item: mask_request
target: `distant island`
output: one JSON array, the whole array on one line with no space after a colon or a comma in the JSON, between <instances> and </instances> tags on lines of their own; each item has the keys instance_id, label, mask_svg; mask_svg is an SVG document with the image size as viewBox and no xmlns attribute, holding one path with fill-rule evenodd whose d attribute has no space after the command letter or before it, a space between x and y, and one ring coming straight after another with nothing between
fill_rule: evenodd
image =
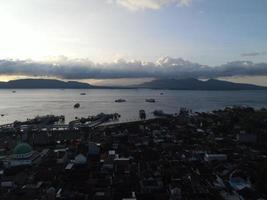
<instances>
[{"instance_id":1,"label":"distant island","mask_svg":"<svg viewBox=\"0 0 267 200\"><path fill-rule=\"evenodd\" d=\"M85 89L98 88L95 86L93 86L87 83L85 83L74 81L69 81L67 82L59 80L49 79L20 79L16 80L12 80L7 82L0 82L0 89Z\"/></svg>"},{"instance_id":2,"label":"distant island","mask_svg":"<svg viewBox=\"0 0 267 200\"><path fill-rule=\"evenodd\" d=\"M214 79L210 79L206 81L202 81L197 79L192 78L189 78L185 79L161 79L155 80L141 84L135 87L141 88L156 89L182 90L267 90L267 87L254 85L250 84L236 83Z\"/></svg>"},{"instance_id":3,"label":"distant island","mask_svg":"<svg viewBox=\"0 0 267 200\"><path fill-rule=\"evenodd\" d=\"M191 78L185 79L161 79L155 80L138 85L130 86L126 87L114 86L97 86L86 83L79 82L75 81L66 81L50 79L25 79L13 80L6 82L0 82L0 89L136 89L140 88L151 89L157 89L180 90L267 90L267 87L254 85L250 84L236 83L214 79L211 79L206 81L202 81L197 79Z\"/></svg>"}]
</instances>

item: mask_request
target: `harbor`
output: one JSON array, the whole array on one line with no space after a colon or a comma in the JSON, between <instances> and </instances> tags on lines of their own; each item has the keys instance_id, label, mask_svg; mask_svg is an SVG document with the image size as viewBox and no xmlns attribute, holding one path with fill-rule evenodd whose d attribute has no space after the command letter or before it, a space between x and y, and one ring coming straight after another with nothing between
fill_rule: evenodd
<instances>
[{"instance_id":1,"label":"harbor","mask_svg":"<svg viewBox=\"0 0 267 200\"><path fill-rule=\"evenodd\" d=\"M1 24L0 39L0 200L267 200L267 0L252 1L248 0L222 1L200 0L0 0L0 20Z\"/></svg>"},{"instance_id":2,"label":"harbor","mask_svg":"<svg viewBox=\"0 0 267 200\"><path fill-rule=\"evenodd\" d=\"M19 199L22 194L28 199L33 199L39 197L46 199L80 199L84 200L93 199L138 199L142 200L153 199L157 200L178 199L188 200L193 199L223 200L232 199L257 199L266 197L266 183L261 181L266 177L264 173L267 154L266 148L267 142L267 109L256 109L249 107L243 107L233 106L211 112L194 112L183 107L176 115L167 114L159 110L154 111L157 117L150 119L143 118L144 110L140 110L140 120L122 123L116 120L121 116L117 113L96 115L86 118L78 118L68 124L64 124L64 116L47 116L39 117L23 122L17 122L5 127L0 128L0 160L1 182L0 193L1 199Z\"/></svg>"}]
</instances>

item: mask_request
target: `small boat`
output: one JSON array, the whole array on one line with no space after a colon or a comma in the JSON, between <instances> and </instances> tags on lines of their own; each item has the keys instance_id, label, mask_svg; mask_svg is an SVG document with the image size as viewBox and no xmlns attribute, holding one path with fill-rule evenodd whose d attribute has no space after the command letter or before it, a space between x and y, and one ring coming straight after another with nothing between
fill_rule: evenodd
<instances>
[{"instance_id":1,"label":"small boat","mask_svg":"<svg viewBox=\"0 0 267 200\"><path fill-rule=\"evenodd\" d=\"M80 93L80 95L86 95L86 93Z\"/></svg>"},{"instance_id":2,"label":"small boat","mask_svg":"<svg viewBox=\"0 0 267 200\"><path fill-rule=\"evenodd\" d=\"M155 103L156 102L155 99L151 98L150 99L146 99L145 101L151 103Z\"/></svg>"},{"instance_id":3,"label":"small boat","mask_svg":"<svg viewBox=\"0 0 267 200\"><path fill-rule=\"evenodd\" d=\"M160 95L164 95L163 91L161 94L160 92Z\"/></svg>"},{"instance_id":4,"label":"small boat","mask_svg":"<svg viewBox=\"0 0 267 200\"><path fill-rule=\"evenodd\" d=\"M120 103L125 102L127 101L124 99L119 99L115 100L116 103Z\"/></svg>"},{"instance_id":5,"label":"small boat","mask_svg":"<svg viewBox=\"0 0 267 200\"><path fill-rule=\"evenodd\" d=\"M139 114L140 119L146 119L146 115L145 110L141 110L140 109Z\"/></svg>"},{"instance_id":6,"label":"small boat","mask_svg":"<svg viewBox=\"0 0 267 200\"><path fill-rule=\"evenodd\" d=\"M80 106L79 102L78 104L77 102L74 106L74 108L79 108Z\"/></svg>"}]
</instances>

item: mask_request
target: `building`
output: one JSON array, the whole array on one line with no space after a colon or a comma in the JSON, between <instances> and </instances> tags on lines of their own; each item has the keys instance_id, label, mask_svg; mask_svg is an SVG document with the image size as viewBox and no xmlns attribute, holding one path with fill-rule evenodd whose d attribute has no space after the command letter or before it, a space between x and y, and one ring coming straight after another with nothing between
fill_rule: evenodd
<instances>
[{"instance_id":1,"label":"building","mask_svg":"<svg viewBox=\"0 0 267 200\"><path fill-rule=\"evenodd\" d=\"M215 161L226 161L227 159L227 155L223 154L205 154L204 159L204 160L208 162Z\"/></svg>"},{"instance_id":2,"label":"building","mask_svg":"<svg viewBox=\"0 0 267 200\"><path fill-rule=\"evenodd\" d=\"M5 167L7 168L19 166L28 165L32 165L35 160L40 157L40 153L32 150L32 148L29 144L25 143L21 143L17 144L13 151L13 154L6 158L3 162Z\"/></svg>"},{"instance_id":3,"label":"building","mask_svg":"<svg viewBox=\"0 0 267 200\"><path fill-rule=\"evenodd\" d=\"M256 134L242 133L241 133L237 135L237 138L238 142L248 144L256 144L258 139Z\"/></svg>"}]
</instances>

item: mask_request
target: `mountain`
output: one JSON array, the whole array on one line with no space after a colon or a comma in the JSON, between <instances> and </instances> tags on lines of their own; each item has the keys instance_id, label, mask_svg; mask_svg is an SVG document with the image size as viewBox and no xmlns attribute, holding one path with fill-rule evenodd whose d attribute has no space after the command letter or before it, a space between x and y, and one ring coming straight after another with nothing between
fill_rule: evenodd
<instances>
[{"instance_id":1,"label":"mountain","mask_svg":"<svg viewBox=\"0 0 267 200\"><path fill-rule=\"evenodd\" d=\"M163 79L155 80L141 84L135 87L141 88L160 89L181 90L267 90L267 87L260 86L249 84L236 83L225 81L218 80L214 79L210 79L206 81L202 81L197 79L191 78L187 78L189 79Z\"/></svg>"},{"instance_id":2,"label":"mountain","mask_svg":"<svg viewBox=\"0 0 267 200\"><path fill-rule=\"evenodd\" d=\"M101 86L96 86L85 83L74 81L69 81L67 82L59 80L49 79L24 79L14 80L6 82L0 82L0 89L95 89L93 88L100 89L133 89L140 88L159 89L182 90L267 90L267 87L260 86L248 84L235 83L213 79L207 80L208 81L203 81L196 79L190 78L188 79L160 79L129 87Z\"/></svg>"},{"instance_id":3,"label":"mountain","mask_svg":"<svg viewBox=\"0 0 267 200\"><path fill-rule=\"evenodd\" d=\"M45 79L20 79L18 80L14 80L6 82L0 82L0 89L81 89L98 88L95 86L93 86L89 84L85 83L78 82L74 81L69 81L67 82L59 80Z\"/></svg>"}]
</instances>

